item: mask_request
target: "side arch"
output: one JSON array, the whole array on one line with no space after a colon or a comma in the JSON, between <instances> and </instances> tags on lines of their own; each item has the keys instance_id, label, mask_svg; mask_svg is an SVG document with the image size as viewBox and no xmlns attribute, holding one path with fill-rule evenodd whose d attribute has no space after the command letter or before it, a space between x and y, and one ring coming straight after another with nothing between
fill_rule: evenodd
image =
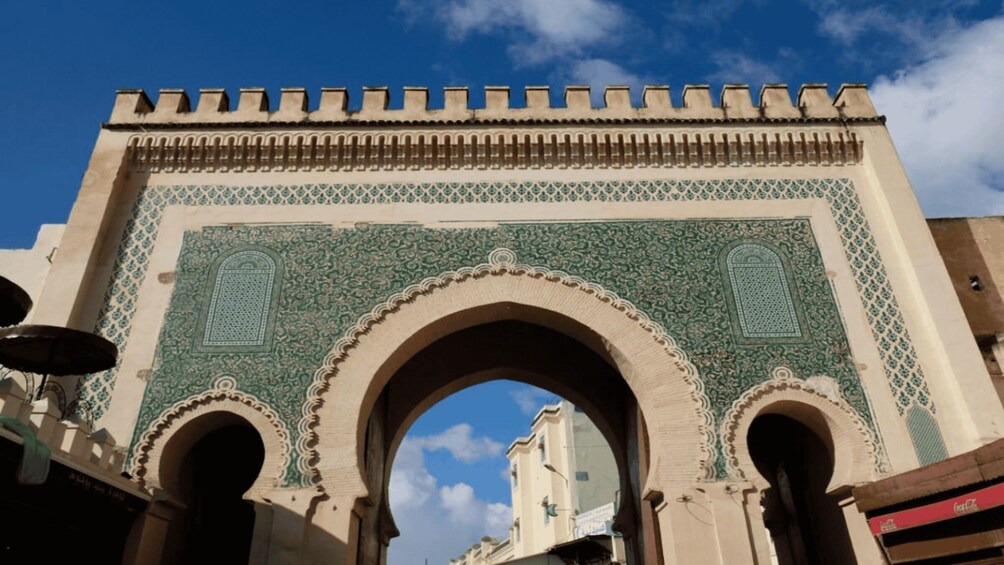
<instances>
[{"instance_id":1,"label":"side arch","mask_svg":"<svg viewBox=\"0 0 1004 565\"><path fill-rule=\"evenodd\" d=\"M748 481L762 491L770 486L759 473L750 454L747 438L750 427L757 416L768 414L779 414L793 418L808 427L826 443L833 459L834 468L827 492L875 480L881 472L881 462L871 430L855 410L839 397L828 378L814 377L806 381L795 378L788 368L779 367L774 370L773 378L750 389L737 400L723 418L721 430L721 440L727 469L731 477Z\"/></svg>"},{"instance_id":2,"label":"side arch","mask_svg":"<svg viewBox=\"0 0 1004 565\"><path fill-rule=\"evenodd\" d=\"M398 369L417 352L448 333L494 321L517 319L521 311L552 313L574 322L574 327L549 319L525 319L574 337L610 358L638 401L647 424L653 451L646 491L660 491L671 485L689 485L710 475L714 467L714 425L710 407L695 367L664 329L629 302L602 287L561 272L519 264L513 251L499 248L491 253L488 263L445 273L409 287L362 317L335 346L316 376L301 422L301 447L308 450L305 472L311 473L331 497L367 497L368 491L361 469L366 421L380 393ZM586 328L593 337L577 335L576 327Z\"/></svg>"},{"instance_id":3,"label":"side arch","mask_svg":"<svg viewBox=\"0 0 1004 565\"><path fill-rule=\"evenodd\" d=\"M172 463L171 459L182 455L204 435L227 424L244 421L255 429L261 437L266 452L259 476L244 496L255 499L281 485L290 461L291 448L290 435L278 414L270 407L251 395L236 389L236 381L231 376L217 379L212 389L184 400L165 410L140 437L129 473L145 487L165 488L170 486L171 478L164 475L165 463Z\"/></svg>"}]
</instances>

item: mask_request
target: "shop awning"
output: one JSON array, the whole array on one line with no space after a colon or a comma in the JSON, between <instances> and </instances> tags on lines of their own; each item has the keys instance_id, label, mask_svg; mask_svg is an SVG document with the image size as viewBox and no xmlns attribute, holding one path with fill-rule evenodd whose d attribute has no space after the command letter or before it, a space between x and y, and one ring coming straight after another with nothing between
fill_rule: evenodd
<instances>
[{"instance_id":1,"label":"shop awning","mask_svg":"<svg viewBox=\"0 0 1004 565\"><path fill-rule=\"evenodd\" d=\"M608 560L612 554L612 542L610 536L588 536L554 546L547 553L569 560L573 563L594 563L604 559Z\"/></svg>"}]
</instances>

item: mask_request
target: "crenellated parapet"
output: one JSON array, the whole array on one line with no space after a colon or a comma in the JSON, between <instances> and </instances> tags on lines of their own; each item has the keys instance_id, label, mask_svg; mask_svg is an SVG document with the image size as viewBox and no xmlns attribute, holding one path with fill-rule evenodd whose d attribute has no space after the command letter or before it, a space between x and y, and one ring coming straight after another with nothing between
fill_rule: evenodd
<instances>
[{"instance_id":1,"label":"crenellated parapet","mask_svg":"<svg viewBox=\"0 0 1004 565\"><path fill-rule=\"evenodd\" d=\"M120 481L119 476L123 469L125 452L106 429L93 430L88 424L74 417L63 419L56 402L49 398L35 401L13 378L0 379L0 417L17 420L30 427L37 440L48 447L56 459L83 468L114 481Z\"/></svg>"},{"instance_id":2,"label":"crenellated parapet","mask_svg":"<svg viewBox=\"0 0 1004 565\"><path fill-rule=\"evenodd\" d=\"M262 88L241 88L234 105L225 89L202 89L194 106L185 90L161 90L155 105L143 90L120 90L110 120L105 126L112 129L134 126L195 127L245 127L311 125L450 124L563 123L576 124L605 123L772 122L807 123L880 120L863 84L844 84L831 100L825 84L805 84L800 87L794 100L785 84L768 84L761 87L756 105L747 85L725 85L716 105L708 85L688 85L683 88L682 105L673 105L668 85L650 85L643 88L640 105L633 105L629 86L609 86L604 89L602 104L594 107L590 86L566 86L561 107L552 105L550 89L545 86L526 86L524 106L514 106L507 86L486 86L484 107L472 107L467 87L445 88L443 108L430 108L428 88L404 87L401 107L391 108L391 91L385 87L363 88L361 105L358 110L350 110L348 89L341 88L322 88L316 109L311 109L306 89L282 88L277 109L271 112L268 93Z\"/></svg>"}]
</instances>

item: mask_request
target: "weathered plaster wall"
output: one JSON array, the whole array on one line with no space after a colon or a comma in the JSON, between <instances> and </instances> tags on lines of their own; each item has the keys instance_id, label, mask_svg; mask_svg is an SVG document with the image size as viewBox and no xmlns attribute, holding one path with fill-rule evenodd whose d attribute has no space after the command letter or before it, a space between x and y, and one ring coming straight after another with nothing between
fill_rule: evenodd
<instances>
[{"instance_id":1,"label":"weathered plaster wall","mask_svg":"<svg viewBox=\"0 0 1004 565\"><path fill-rule=\"evenodd\" d=\"M942 256L956 292L973 333L977 337L995 336L999 333L1004 333L1004 301L1001 296L999 285L1004 284L1004 218L955 218L927 220ZM973 289L971 277L979 277L980 289Z\"/></svg>"}]
</instances>

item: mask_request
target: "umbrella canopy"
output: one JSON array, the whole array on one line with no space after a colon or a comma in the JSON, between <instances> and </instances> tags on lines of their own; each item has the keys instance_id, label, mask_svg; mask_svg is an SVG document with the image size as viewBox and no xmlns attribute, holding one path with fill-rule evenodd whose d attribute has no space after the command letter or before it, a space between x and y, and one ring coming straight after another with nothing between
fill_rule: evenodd
<instances>
[{"instance_id":1,"label":"umbrella canopy","mask_svg":"<svg viewBox=\"0 0 1004 565\"><path fill-rule=\"evenodd\" d=\"M11 326L19 323L24 320L34 304L28 294L20 286L5 278L0 276L0 327L7 326Z\"/></svg>"},{"instance_id":2,"label":"umbrella canopy","mask_svg":"<svg viewBox=\"0 0 1004 565\"><path fill-rule=\"evenodd\" d=\"M70 375L82 375L109 369L117 362L118 350L115 344L97 335L73 329L39 325L25 325L0 329L0 365L13 369L47 375L61 376Z\"/></svg>"}]
</instances>

